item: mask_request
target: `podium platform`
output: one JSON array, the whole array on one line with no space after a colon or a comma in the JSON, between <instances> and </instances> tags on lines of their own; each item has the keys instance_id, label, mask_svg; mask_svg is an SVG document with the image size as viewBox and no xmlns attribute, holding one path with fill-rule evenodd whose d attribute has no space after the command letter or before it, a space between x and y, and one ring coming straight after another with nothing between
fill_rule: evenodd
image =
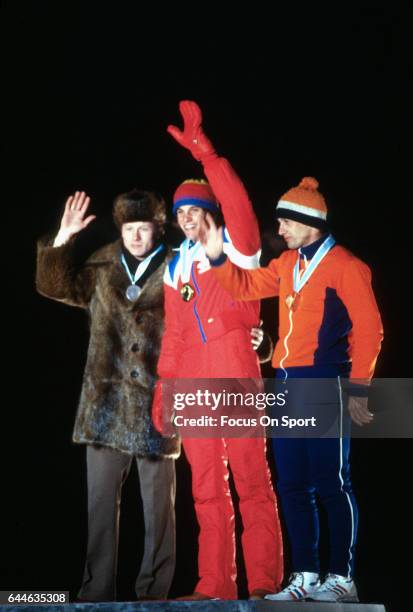
<instances>
[{"instance_id":1,"label":"podium platform","mask_svg":"<svg viewBox=\"0 0 413 612\"><path fill-rule=\"evenodd\" d=\"M43 612L90 612L94 611L101 612L161 612L165 611L176 612L309 612L386 612L384 606L380 604L327 603L313 602L285 602L257 601L219 601L183 602L179 601L149 602L132 602L78 603L55 605L14 605L0 606L0 612L32 612L36 610Z\"/></svg>"}]
</instances>

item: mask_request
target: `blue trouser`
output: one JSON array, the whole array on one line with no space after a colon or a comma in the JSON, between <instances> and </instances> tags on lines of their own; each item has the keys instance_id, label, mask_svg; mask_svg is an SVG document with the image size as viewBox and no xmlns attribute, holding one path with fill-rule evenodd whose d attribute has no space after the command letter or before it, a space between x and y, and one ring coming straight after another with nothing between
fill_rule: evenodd
<instances>
[{"instance_id":1,"label":"blue trouser","mask_svg":"<svg viewBox=\"0 0 413 612\"><path fill-rule=\"evenodd\" d=\"M353 576L355 544L357 531L358 511L351 484L349 460L350 438L338 436L328 438L307 437L299 438L272 438L272 444L278 476L278 492L292 550L293 571L306 571L319 573L320 568L318 551L319 537L319 523L317 501L323 506L327 513L330 553L328 572L346 576ZM336 394L335 405L329 402L328 411L337 410L338 420L343 424L343 404L340 384L335 392L332 387L322 392L324 396L328 395L330 400L332 392ZM312 399L305 401L307 414L311 404L314 408L314 393L311 391ZM295 396L303 402L303 394L293 391ZM297 410L297 406L291 406L293 412ZM305 387L312 383L306 382Z\"/></svg>"}]
</instances>

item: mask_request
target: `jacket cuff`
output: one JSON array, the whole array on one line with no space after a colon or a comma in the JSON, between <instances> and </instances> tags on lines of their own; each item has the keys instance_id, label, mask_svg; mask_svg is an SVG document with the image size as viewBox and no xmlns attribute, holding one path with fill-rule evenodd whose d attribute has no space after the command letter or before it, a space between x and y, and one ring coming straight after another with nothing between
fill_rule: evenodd
<instances>
[{"instance_id":1,"label":"jacket cuff","mask_svg":"<svg viewBox=\"0 0 413 612\"><path fill-rule=\"evenodd\" d=\"M224 264L227 259L227 255L224 253L222 253L218 258L214 259L208 257L211 267L218 267Z\"/></svg>"},{"instance_id":2,"label":"jacket cuff","mask_svg":"<svg viewBox=\"0 0 413 612\"><path fill-rule=\"evenodd\" d=\"M345 385L345 389L348 395L358 397L369 397L370 386L365 384L360 384L356 382L350 381L352 380L347 380Z\"/></svg>"},{"instance_id":3,"label":"jacket cuff","mask_svg":"<svg viewBox=\"0 0 413 612\"><path fill-rule=\"evenodd\" d=\"M218 160L222 159L217 153L215 150L214 151L206 154L205 155L198 158L198 162L199 160L205 168L212 164Z\"/></svg>"}]
</instances>

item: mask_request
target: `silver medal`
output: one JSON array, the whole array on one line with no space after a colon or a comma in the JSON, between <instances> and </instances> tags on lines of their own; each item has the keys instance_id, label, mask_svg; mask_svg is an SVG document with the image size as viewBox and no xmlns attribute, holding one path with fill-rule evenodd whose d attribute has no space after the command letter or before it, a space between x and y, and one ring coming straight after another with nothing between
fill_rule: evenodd
<instances>
[{"instance_id":1,"label":"silver medal","mask_svg":"<svg viewBox=\"0 0 413 612\"><path fill-rule=\"evenodd\" d=\"M129 301L133 302L137 300L141 292L141 288L139 286L132 284L134 285L129 285L126 290L126 296Z\"/></svg>"}]
</instances>

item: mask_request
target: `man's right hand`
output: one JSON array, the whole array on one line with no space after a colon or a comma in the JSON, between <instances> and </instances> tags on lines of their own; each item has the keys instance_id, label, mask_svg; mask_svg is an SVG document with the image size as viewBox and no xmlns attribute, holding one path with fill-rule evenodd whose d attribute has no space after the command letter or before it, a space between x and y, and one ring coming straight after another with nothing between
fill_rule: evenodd
<instances>
[{"instance_id":1,"label":"man's right hand","mask_svg":"<svg viewBox=\"0 0 413 612\"><path fill-rule=\"evenodd\" d=\"M223 227L217 227L211 214L208 211L200 226L199 235L199 239L202 244L209 259L213 261L218 259L223 254Z\"/></svg>"},{"instance_id":2,"label":"man's right hand","mask_svg":"<svg viewBox=\"0 0 413 612\"><path fill-rule=\"evenodd\" d=\"M80 192L76 191L74 195L69 197L66 202L64 212L62 217L59 231L54 241L53 246L57 247L66 243L75 235L87 227L96 217L94 214L84 218L90 203L90 199L84 191Z\"/></svg>"},{"instance_id":3,"label":"man's right hand","mask_svg":"<svg viewBox=\"0 0 413 612\"><path fill-rule=\"evenodd\" d=\"M203 130L202 123L202 112L197 103L193 101L186 100L180 102L179 107L184 123L184 129L180 130L177 126L169 125L167 129L168 133L182 146L188 149L196 160L204 162L208 159L218 157L211 142Z\"/></svg>"}]
</instances>

